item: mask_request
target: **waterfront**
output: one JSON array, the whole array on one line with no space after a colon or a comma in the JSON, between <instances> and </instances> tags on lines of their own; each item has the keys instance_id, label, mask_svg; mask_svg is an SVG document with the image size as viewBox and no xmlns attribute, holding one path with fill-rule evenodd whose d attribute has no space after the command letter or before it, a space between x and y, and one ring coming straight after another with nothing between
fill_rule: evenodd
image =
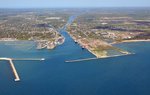
<instances>
[{"instance_id":1,"label":"waterfront","mask_svg":"<svg viewBox=\"0 0 150 95\"><path fill-rule=\"evenodd\" d=\"M131 52L135 53L135 55L131 55L112 58L93 60L80 62L68 63L64 62L67 60L71 60L85 58L90 58L94 56L86 50L82 50L80 46L74 43L74 42L66 32L63 28L60 32L61 32L66 39L65 43L57 47L53 50L36 50L35 45L31 42L26 42L24 47L20 48L19 44L12 45L4 43L0 43L0 57L21 58L44 58L47 60L40 62L42 61L13 61L21 80L20 82L14 82L12 73L6 61L0 61L0 95L149 95L150 93L150 81L149 83L150 77L149 75L150 71L149 57L150 55L150 42L125 43L117 45L115 45Z\"/></svg>"}]
</instances>

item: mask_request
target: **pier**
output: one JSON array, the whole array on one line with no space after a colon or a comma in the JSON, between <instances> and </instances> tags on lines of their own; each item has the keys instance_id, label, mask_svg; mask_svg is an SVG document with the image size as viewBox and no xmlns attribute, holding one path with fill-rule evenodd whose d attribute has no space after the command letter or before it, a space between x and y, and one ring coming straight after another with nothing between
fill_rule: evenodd
<instances>
[{"instance_id":1,"label":"pier","mask_svg":"<svg viewBox=\"0 0 150 95\"><path fill-rule=\"evenodd\" d=\"M88 58L80 59L72 60L64 61L68 63L71 62L77 62L86 61L99 59L109 58L122 56L134 54L136 53L130 53L128 54L116 55L103 57L98 57Z\"/></svg>"},{"instance_id":2,"label":"pier","mask_svg":"<svg viewBox=\"0 0 150 95\"><path fill-rule=\"evenodd\" d=\"M13 63L11 59L9 60L10 64L11 67L15 77L15 81L20 81L19 75L18 74Z\"/></svg>"},{"instance_id":3,"label":"pier","mask_svg":"<svg viewBox=\"0 0 150 95\"><path fill-rule=\"evenodd\" d=\"M8 58L0 58L0 60L4 60L9 61L11 67L15 78L14 81L20 81L20 78L18 74L14 65L13 60L20 60L27 61L25 60L34 61L42 61L46 59L44 58L22 58L18 59Z\"/></svg>"},{"instance_id":4,"label":"pier","mask_svg":"<svg viewBox=\"0 0 150 95\"><path fill-rule=\"evenodd\" d=\"M19 60L24 61L42 61L46 59L44 58L12 58L12 60L21 61Z\"/></svg>"}]
</instances>

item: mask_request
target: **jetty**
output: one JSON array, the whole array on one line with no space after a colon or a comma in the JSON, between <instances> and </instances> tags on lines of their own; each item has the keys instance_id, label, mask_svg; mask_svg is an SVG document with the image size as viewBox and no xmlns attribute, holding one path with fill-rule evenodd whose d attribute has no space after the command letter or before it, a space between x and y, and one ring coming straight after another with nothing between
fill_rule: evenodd
<instances>
[{"instance_id":1,"label":"jetty","mask_svg":"<svg viewBox=\"0 0 150 95\"><path fill-rule=\"evenodd\" d=\"M13 60L21 60L26 61L24 60L35 61L42 61L46 59L44 58L22 58L18 59L8 58L0 58L0 60L4 60L9 61L11 67L15 78L14 81L20 81L20 78L14 65Z\"/></svg>"},{"instance_id":2,"label":"jetty","mask_svg":"<svg viewBox=\"0 0 150 95\"><path fill-rule=\"evenodd\" d=\"M109 58L122 56L134 54L136 53L130 53L128 54L117 55L109 56L99 57L87 58L82 59L70 60L64 61L68 63L71 62L69 63L73 62L77 62L86 61L99 59Z\"/></svg>"},{"instance_id":3,"label":"jetty","mask_svg":"<svg viewBox=\"0 0 150 95\"><path fill-rule=\"evenodd\" d=\"M44 58L12 58L12 60L21 61L19 60L24 61L42 61L46 59Z\"/></svg>"}]
</instances>

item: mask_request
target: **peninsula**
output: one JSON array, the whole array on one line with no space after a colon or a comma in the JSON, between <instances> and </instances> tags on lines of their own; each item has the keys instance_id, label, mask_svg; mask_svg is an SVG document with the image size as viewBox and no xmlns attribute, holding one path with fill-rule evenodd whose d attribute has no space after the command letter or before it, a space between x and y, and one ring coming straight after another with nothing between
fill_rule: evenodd
<instances>
[{"instance_id":1,"label":"peninsula","mask_svg":"<svg viewBox=\"0 0 150 95\"><path fill-rule=\"evenodd\" d=\"M83 49L85 48L86 49L93 54L98 58L102 58L112 56L115 54L111 54L110 51L118 52L118 54L129 54L131 53L127 51L114 46L114 44L117 44L125 42L129 42L146 41L150 41L150 21L149 12L145 12L149 10L134 10L133 8L132 12L132 14L130 10L125 10L125 12L123 13L117 9L113 9L113 8L109 10L105 10L101 11L100 9L90 9L86 12L78 16L74 22L70 25L67 28L68 32L73 39L74 39L75 43L78 43Z\"/></svg>"}]
</instances>

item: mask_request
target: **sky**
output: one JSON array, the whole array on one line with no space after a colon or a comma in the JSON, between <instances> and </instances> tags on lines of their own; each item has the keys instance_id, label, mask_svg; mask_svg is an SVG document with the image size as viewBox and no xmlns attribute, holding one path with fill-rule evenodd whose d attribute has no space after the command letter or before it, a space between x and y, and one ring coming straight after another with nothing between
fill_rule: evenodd
<instances>
[{"instance_id":1,"label":"sky","mask_svg":"<svg viewBox=\"0 0 150 95\"><path fill-rule=\"evenodd\" d=\"M82 7L86 7L84 8L89 7L150 7L150 0L0 0L0 8L61 8L63 7L67 8Z\"/></svg>"}]
</instances>

